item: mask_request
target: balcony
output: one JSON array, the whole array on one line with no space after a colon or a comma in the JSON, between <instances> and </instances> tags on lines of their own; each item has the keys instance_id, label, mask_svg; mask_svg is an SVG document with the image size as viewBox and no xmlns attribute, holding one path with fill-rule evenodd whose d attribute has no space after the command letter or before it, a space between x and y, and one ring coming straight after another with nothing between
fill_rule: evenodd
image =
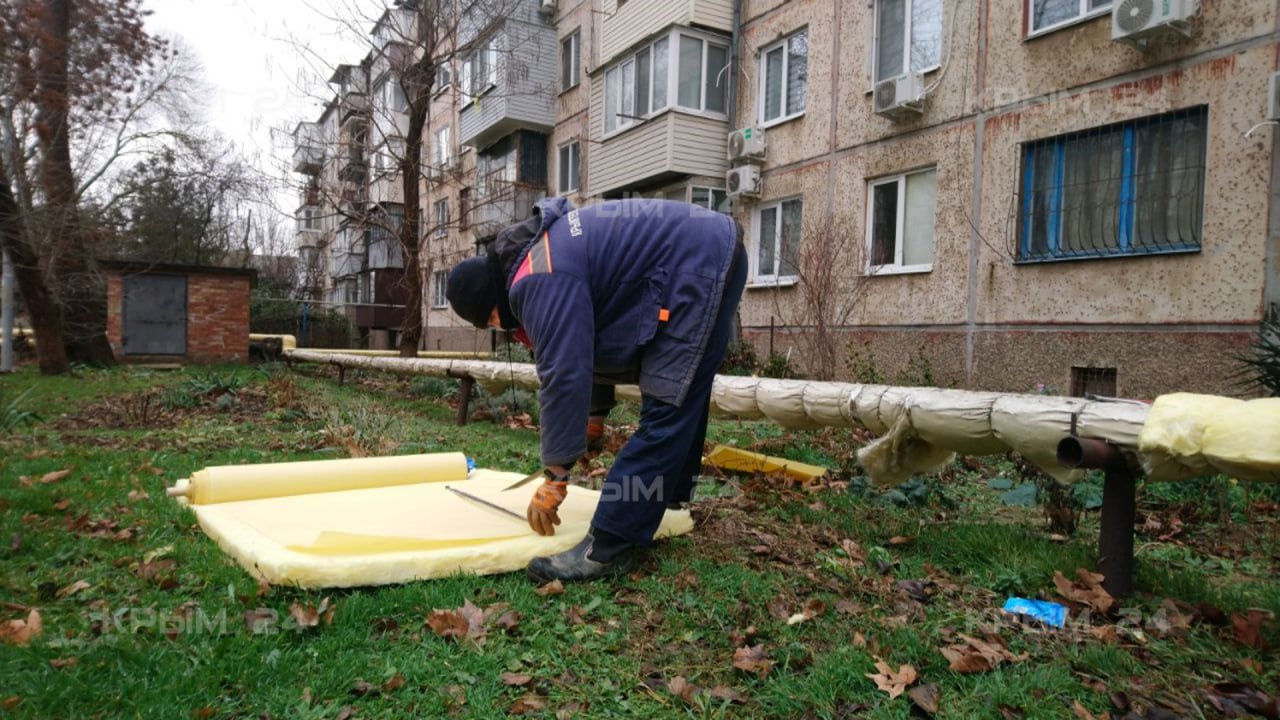
<instances>
[{"instance_id":1,"label":"balcony","mask_svg":"<svg viewBox=\"0 0 1280 720\"><path fill-rule=\"evenodd\" d=\"M339 179L343 181L352 182L363 182L367 173L367 165L362 152L353 150L344 154L340 159L339 174Z\"/></svg>"},{"instance_id":2,"label":"balcony","mask_svg":"<svg viewBox=\"0 0 1280 720\"><path fill-rule=\"evenodd\" d=\"M625 3L620 0L601 0L602 4L598 12L601 14L599 60L602 65L607 64L646 38L671 25L695 26L729 34L733 28L733 3L720 0L649 0Z\"/></svg>"},{"instance_id":3,"label":"balcony","mask_svg":"<svg viewBox=\"0 0 1280 720\"><path fill-rule=\"evenodd\" d=\"M459 125L459 140L462 144L482 149L504 136L523 129L549 133L555 125L555 94L548 89L556 87L558 50L554 27L535 23L524 23L512 18L484 46L474 52L471 64L473 71L470 83L475 95L461 107Z\"/></svg>"},{"instance_id":4,"label":"balcony","mask_svg":"<svg viewBox=\"0 0 1280 720\"><path fill-rule=\"evenodd\" d=\"M323 167L324 159L323 145L321 141L321 128L317 123L298 123L293 133L294 144L293 161L292 167L294 172L313 176L319 173Z\"/></svg>"},{"instance_id":5,"label":"balcony","mask_svg":"<svg viewBox=\"0 0 1280 720\"><path fill-rule=\"evenodd\" d=\"M505 227L528 218L532 207L547 196L544 188L497 180L491 180L484 183L487 191L482 195L478 194L470 211L468 221L470 229L477 239L489 238Z\"/></svg>"},{"instance_id":6,"label":"balcony","mask_svg":"<svg viewBox=\"0 0 1280 720\"><path fill-rule=\"evenodd\" d=\"M590 175L588 191L591 195L615 195L622 192L688 176L723 177L728 165L726 160L728 126L726 121L672 110L665 112L605 139L595 153ZM601 130L596 119L592 135L599 137Z\"/></svg>"}]
</instances>

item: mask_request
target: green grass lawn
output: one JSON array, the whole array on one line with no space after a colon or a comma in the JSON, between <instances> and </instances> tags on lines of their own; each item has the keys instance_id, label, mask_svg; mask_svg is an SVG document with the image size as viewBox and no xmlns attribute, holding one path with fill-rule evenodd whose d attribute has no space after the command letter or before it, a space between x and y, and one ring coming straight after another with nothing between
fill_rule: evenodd
<instances>
[{"instance_id":1,"label":"green grass lawn","mask_svg":"<svg viewBox=\"0 0 1280 720\"><path fill-rule=\"evenodd\" d=\"M760 478L719 478L700 489L695 533L660 545L635 575L542 597L523 575L454 578L389 587L321 592L261 587L200 532L191 513L165 497L164 486L205 466L460 449L486 467L525 472L538 468L538 434L489 399L473 404L483 418L458 428L447 382L350 372L343 388L326 367L82 371L68 377L42 378L29 369L0 379L0 494L0 622L24 619L36 608L44 628L28 645L0 644L0 715L16 717L293 718L504 717L515 712L548 717L912 717L915 701L876 687L877 661L916 669L913 688L936 685L938 718L1077 718L1131 705L1137 717L1218 717L1231 682L1266 691L1280 686L1275 613L1280 612L1280 526L1274 492L1222 482L1143 488L1137 593L1106 614L1056 633L1007 621L996 611L1010 594L1061 601L1053 575L1093 566L1097 513L1087 513L1074 536L1048 533L1041 509L1006 506L987 482L1019 474L1017 465L1001 458L965 460L926 482L926 495L904 508L884 502L876 492L846 492L857 443L849 432L787 433L767 423L712 421L711 438L834 468L836 481L803 489ZM498 616L480 642L441 638L426 621L434 610L454 610L469 602ZM992 643L1008 656L992 671L967 673L953 671L939 649L966 643L962 636ZM319 607L328 598L332 621L303 629L290 613ZM635 420L635 408L622 408L613 426L616 444Z\"/></svg>"}]
</instances>

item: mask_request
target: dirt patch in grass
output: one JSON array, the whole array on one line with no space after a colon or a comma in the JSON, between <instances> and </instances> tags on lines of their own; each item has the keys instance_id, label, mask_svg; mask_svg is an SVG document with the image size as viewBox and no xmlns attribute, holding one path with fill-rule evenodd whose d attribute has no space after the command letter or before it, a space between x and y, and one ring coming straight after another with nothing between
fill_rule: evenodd
<instances>
[{"instance_id":1,"label":"dirt patch in grass","mask_svg":"<svg viewBox=\"0 0 1280 720\"><path fill-rule=\"evenodd\" d=\"M162 390L152 389L103 400L74 413L63 415L51 424L53 428L66 434L87 431L172 428L194 419L217 417L230 425L258 421L270 408L267 393L251 388L230 392L222 392L184 399L190 405L176 404Z\"/></svg>"}]
</instances>

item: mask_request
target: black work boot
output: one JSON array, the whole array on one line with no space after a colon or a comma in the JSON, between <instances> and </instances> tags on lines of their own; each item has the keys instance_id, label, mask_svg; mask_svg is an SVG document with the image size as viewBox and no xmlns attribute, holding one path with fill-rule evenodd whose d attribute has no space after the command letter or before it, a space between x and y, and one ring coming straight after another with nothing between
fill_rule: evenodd
<instances>
[{"instance_id":1,"label":"black work boot","mask_svg":"<svg viewBox=\"0 0 1280 720\"><path fill-rule=\"evenodd\" d=\"M573 548L555 555L535 558L527 566L527 574L533 581L543 584L557 579L563 582L578 581L587 581L610 575L628 572L634 567L639 548L608 532L592 528L584 538Z\"/></svg>"}]
</instances>

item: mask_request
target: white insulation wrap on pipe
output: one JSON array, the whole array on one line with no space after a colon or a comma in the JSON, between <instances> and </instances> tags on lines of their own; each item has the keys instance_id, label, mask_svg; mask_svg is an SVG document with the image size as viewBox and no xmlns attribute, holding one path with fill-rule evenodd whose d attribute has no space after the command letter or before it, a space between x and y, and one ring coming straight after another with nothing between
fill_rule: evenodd
<instances>
[{"instance_id":1,"label":"white insulation wrap on pipe","mask_svg":"<svg viewBox=\"0 0 1280 720\"><path fill-rule=\"evenodd\" d=\"M1048 396L728 376L717 376L712 393L712 411L750 421L765 418L789 428L862 427L881 437L858 452L860 460L876 483L891 483L949 462L953 453L984 455L1014 450L1051 475L1067 482L1080 476L1080 472L1064 470L1056 462L1057 443L1070 435L1104 440L1120 448L1131 459L1140 460L1152 479L1169 480L1222 472L1244 479L1280 483L1280 398L1245 401L1202 395L1177 394L1161 396L1153 407L1129 401L1107 401ZM467 373L494 393L512 385L532 390L539 386L534 365L485 361L352 356L330 351L286 350L289 359L439 377ZM635 386L618 387L619 398L640 399Z\"/></svg>"}]
</instances>

